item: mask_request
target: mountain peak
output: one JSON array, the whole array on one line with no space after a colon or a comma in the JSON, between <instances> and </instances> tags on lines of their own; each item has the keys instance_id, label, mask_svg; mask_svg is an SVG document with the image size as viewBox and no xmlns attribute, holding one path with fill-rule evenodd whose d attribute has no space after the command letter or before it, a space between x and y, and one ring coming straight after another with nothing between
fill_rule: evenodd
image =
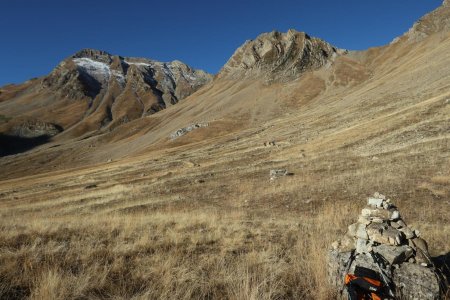
<instances>
[{"instance_id":1,"label":"mountain peak","mask_svg":"<svg viewBox=\"0 0 450 300\"><path fill-rule=\"evenodd\" d=\"M170 63L166 63L144 58L123 57L111 54L105 51L93 49L82 49L63 61L47 76L41 81L41 93L49 93L53 97L62 101L66 99L88 101L87 110L82 113L90 118L81 120L80 127L83 132L88 129L95 130L108 126L112 128L125 122L157 112L187 97L212 80L212 75L201 70L197 70L179 61L174 61ZM84 124L93 118L95 123Z\"/></svg>"},{"instance_id":2,"label":"mountain peak","mask_svg":"<svg viewBox=\"0 0 450 300\"><path fill-rule=\"evenodd\" d=\"M98 61L106 63L111 63L113 55L105 51L101 50L86 48L77 52L70 57L71 58L89 58Z\"/></svg>"},{"instance_id":3,"label":"mountain peak","mask_svg":"<svg viewBox=\"0 0 450 300\"><path fill-rule=\"evenodd\" d=\"M306 33L291 29L284 33L276 31L261 34L254 40L247 41L239 48L236 51L219 73L218 78L229 77L237 78L242 77L250 78L255 77L263 77L269 80L278 80L282 81L292 79L309 70L314 70L319 68L334 60L335 57L342 52L323 40L316 38L312 38Z\"/></svg>"}]
</instances>

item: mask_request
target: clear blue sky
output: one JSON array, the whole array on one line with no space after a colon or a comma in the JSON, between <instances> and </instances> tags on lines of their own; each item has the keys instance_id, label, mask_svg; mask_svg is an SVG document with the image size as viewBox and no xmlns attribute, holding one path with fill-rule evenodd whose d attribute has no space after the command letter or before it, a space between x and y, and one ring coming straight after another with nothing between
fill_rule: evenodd
<instances>
[{"instance_id":1,"label":"clear blue sky","mask_svg":"<svg viewBox=\"0 0 450 300\"><path fill-rule=\"evenodd\" d=\"M319 1L307 0L229 0L225 1L187 0L129 0L125 1L87 0L70 1L60 0L0 0L1 15L0 20L0 53L2 60L0 71L0 86L9 83L17 83L49 73L61 60L82 48L94 48L125 56L135 56L151 58L162 61L180 60L196 68L200 68L215 74L245 40L254 38L261 33L274 30L284 31L293 28L324 39L340 48L358 50L385 44L404 32L421 16L439 6L443 0L325 0Z\"/></svg>"}]
</instances>

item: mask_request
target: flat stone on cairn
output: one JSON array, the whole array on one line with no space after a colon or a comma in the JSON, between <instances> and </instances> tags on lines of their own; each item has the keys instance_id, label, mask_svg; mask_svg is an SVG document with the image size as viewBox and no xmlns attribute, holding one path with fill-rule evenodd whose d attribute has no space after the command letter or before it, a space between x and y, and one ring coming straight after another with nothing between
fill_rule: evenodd
<instances>
[{"instance_id":1,"label":"flat stone on cairn","mask_svg":"<svg viewBox=\"0 0 450 300\"><path fill-rule=\"evenodd\" d=\"M408 227L402 219L401 215L396 206L392 204L390 199L376 192L373 197L368 198L367 205L362 211L356 223L350 225L346 234L341 240L334 242L328 256L329 282L339 290L343 290L345 273L352 274L356 266L372 269L378 273L383 272L390 283L392 291L398 299L440 299L441 292L440 288L441 280L431 261L426 241L419 237L419 232ZM376 263L371 255L375 253L384 260L382 265ZM352 252L354 253L354 259L349 263Z\"/></svg>"}]
</instances>

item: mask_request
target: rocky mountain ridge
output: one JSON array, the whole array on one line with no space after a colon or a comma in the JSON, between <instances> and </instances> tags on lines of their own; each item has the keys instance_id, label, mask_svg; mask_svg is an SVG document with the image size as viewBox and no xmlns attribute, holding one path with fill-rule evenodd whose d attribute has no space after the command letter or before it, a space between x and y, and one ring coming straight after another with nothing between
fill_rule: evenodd
<instances>
[{"instance_id":1,"label":"rocky mountain ridge","mask_svg":"<svg viewBox=\"0 0 450 300\"><path fill-rule=\"evenodd\" d=\"M161 109L175 103L186 97L211 80L213 76L201 70L196 70L179 61L175 61L166 63L143 58L123 57L110 54L104 51L89 49L83 49L62 62L43 81L42 87L59 91L76 91L66 94L70 97L80 96L80 92L91 98L95 98L101 90L116 86L123 90L130 88L133 92L146 91L152 91L157 98L157 103Z\"/></svg>"},{"instance_id":2,"label":"rocky mountain ridge","mask_svg":"<svg viewBox=\"0 0 450 300\"><path fill-rule=\"evenodd\" d=\"M394 39L392 43L395 43L401 40L406 40L409 42L416 42L421 41L427 37L431 35L439 32L444 33L450 30L450 0L444 0L443 4L439 7L433 11L427 14L421 18L402 36Z\"/></svg>"},{"instance_id":3,"label":"rocky mountain ridge","mask_svg":"<svg viewBox=\"0 0 450 300\"><path fill-rule=\"evenodd\" d=\"M310 70L315 70L332 63L336 57L345 53L345 50L338 49L330 44L320 39L312 37L305 33L290 29L287 33L283 33L276 31L259 35L256 39L247 41L240 47L239 47L221 70L218 76L220 78L264 78L270 81L286 81L297 78L303 73Z\"/></svg>"}]
</instances>

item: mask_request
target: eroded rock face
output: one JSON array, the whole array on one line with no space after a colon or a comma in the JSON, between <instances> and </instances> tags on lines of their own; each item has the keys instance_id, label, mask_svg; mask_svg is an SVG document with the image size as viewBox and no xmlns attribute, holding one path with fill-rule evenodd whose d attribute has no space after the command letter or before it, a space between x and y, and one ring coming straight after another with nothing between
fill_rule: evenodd
<instances>
[{"instance_id":1,"label":"eroded rock face","mask_svg":"<svg viewBox=\"0 0 450 300\"><path fill-rule=\"evenodd\" d=\"M267 80L285 80L294 79L303 73L309 70L315 70L324 66L332 62L336 56L345 52L334 47L321 39L309 37L306 33L290 30L286 33L282 33L275 31L258 36L255 40L248 41L236 51L219 73L218 78L264 78Z\"/></svg>"},{"instance_id":2,"label":"eroded rock face","mask_svg":"<svg viewBox=\"0 0 450 300\"><path fill-rule=\"evenodd\" d=\"M356 266L368 268L384 275L388 289L399 299L440 299L443 280L439 272L434 266L430 258L426 241L419 237L419 232L408 227L401 217L398 209L383 195L377 193L368 199L368 204L362 211L357 223L350 225L346 234L341 240L334 242L328 256L329 276L329 282L339 290L344 289L344 280L345 274L352 274Z\"/></svg>"}]
</instances>

